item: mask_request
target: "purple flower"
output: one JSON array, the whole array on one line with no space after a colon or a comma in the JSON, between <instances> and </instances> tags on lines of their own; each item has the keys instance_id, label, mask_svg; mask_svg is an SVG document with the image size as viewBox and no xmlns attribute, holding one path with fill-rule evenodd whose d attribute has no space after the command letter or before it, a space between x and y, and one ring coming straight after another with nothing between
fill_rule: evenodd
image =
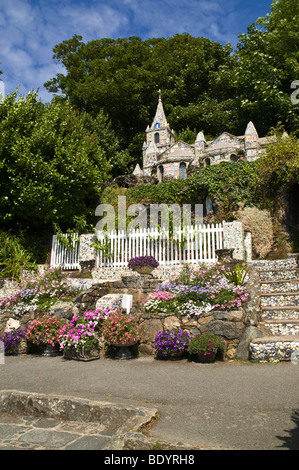
<instances>
[{"instance_id":1,"label":"purple flower","mask_svg":"<svg viewBox=\"0 0 299 470\"><path fill-rule=\"evenodd\" d=\"M156 259L152 256L138 256L140 257L135 257L130 259L128 264L128 268L133 269L137 267L146 267L148 266L153 267L155 268L159 266L159 264Z\"/></svg>"}]
</instances>

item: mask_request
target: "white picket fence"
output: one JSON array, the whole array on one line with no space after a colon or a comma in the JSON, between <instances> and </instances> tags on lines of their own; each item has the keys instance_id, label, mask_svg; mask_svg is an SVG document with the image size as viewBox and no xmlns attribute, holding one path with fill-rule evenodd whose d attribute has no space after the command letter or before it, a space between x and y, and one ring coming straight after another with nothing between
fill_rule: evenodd
<instances>
[{"instance_id":1,"label":"white picket fence","mask_svg":"<svg viewBox=\"0 0 299 470\"><path fill-rule=\"evenodd\" d=\"M80 247L78 234L73 233L72 238L73 238L72 245L73 245L71 249L66 249L64 245L60 243L56 235L53 235L52 241L51 260L51 266L56 267L60 266L64 269L79 269L80 265L79 264L79 247ZM65 238L68 235L64 234Z\"/></svg>"},{"instance_id":2,"label":"white picket fence","mask_svg":"<svg viewBox=\"0 0 299 470\"><path fill-rule=\"evenodd\" d=\"M183 230L179 230L170 238L168 234L155 229L137 229L130 232L120 231L113 231L108 234L97 235L103 249L97 252L96 267L126 267L129 261L132 257L143 256L153 256L159 263L159 265L171 265L189 263L206 263L215 262L217 258L215 250L223 248L223 228L222 224L213 224L209 225L204 225L187 227ZM51 262L52 266L63 265L63 269L75 269L79 267L79 245L74 243L74 249L68 251L63 248L58 242L54 235Z\"/></svg>"}]
</instances>

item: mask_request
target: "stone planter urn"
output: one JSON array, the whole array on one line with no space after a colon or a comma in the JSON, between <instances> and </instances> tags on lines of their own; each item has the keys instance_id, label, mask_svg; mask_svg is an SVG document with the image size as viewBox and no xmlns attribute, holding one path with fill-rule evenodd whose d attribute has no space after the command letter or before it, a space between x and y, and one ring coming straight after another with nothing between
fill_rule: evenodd
<instances>
[{"instance_id":1,"label":"stone planter urn","mask_svg":"<svg viewBox=\"0 0 299 470\"><path fill-rule=\"evenodd\" d=\"M218 258L218 261L225 262L223 263L228 263L232 261L233 260L233 256L234 248L222 248L224 249L219 249L215 250L215 252Z\"/></svg>"},{"instance_id":2,"label":"stone planter urn","mask_svg":"<svg viewBox=\"0 0 299 470\"><path fill-rule=\"evenodd\" d=\"M141 275L149 275L154 271L155 267L150 266L146 266L144 267L137 267L133 270L136 272Z\"/></svg>"},{"instance_id":3,"label":"stone planter urn","mask_svg":"<svg viewBox=\"0 0 299 470\"><path fill-rule=\"evenodd\" d=\"M133 343L128 343L124 344L120 343L112 343L112 346L116 348L117 350L115 357L115 359L120 360L126 360L133 359L134 357L130 349L132 347L136 345L138 343L136 342L131 342Z\"/></svg>"},{"instance_id":4,"label":"stone planter urn","mask_svg":"<svg viewBox=\"0 0 299 470\"><path fill-rule=\"evenodd\" d=\"M54 357L59 355L59 353L58 346L52 346L52 345L47 343L43 345L43 349L42 356L49 357Z\"/></svg>"},{"instance_id":5,"label":"stone planter urn","mask_svg":"<svg viewBox=\"0 0 299 470\"><path fill-rule=\"evenodd\" d=\"M84 362L100 359L100 351L101 349L99 345L94 345L94 346L90 348L86 348L82 347L77 349L73 348L68 349L63 352L63 355L64 359L82 361L86 361Z\"/></svg>"}]
</instances>

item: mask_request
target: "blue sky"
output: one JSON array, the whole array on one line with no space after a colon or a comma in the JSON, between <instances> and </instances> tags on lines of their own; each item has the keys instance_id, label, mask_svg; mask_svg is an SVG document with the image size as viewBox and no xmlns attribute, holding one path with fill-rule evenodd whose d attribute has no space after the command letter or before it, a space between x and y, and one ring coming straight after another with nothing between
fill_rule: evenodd
<instances>
[{"instance_id":1,"label":"blue sky","mask_svg":"<svg viewBox=\"0 0 299 470\"><path fill-rule=\"evenodd\" d=\"M83 36L85 42L103 37L116 39L121 37L138 36L144 39L155 37L168 37L186 32L195 37L203 36L224 44L229 42L235 47L238 41L238 33L247 31L247 27L259 17L271 12L272 0L160 0L87 0L0 0L0 69L5 73L0 77L4 83L6 94L11 93L19 86L19 92L26 95L28 91L40 89L39 94L44 102L51 100L52 95L47 93L43 86L44 82L53 77L59 72L63 72L63 68L52 59L52 50L54 46L76 34Z\"/></svg>"}]
</instances>

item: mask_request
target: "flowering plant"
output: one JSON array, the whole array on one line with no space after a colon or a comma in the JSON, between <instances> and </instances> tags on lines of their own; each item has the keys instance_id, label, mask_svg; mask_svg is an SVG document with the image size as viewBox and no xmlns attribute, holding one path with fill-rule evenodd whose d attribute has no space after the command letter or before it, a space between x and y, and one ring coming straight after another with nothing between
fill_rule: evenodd
<instances>
[{"instance_id":1,"label":"flowering plant","mask_svg":"<svg viewBox=\"0 0 299 470\"><path fill-rule=\"evenodd\" d=\"M110 310L103 310L99 309L97 310L84 312L82 317L74 316L70 323L64 326L60 329L59 336L60 350L67 350L73 348L78 351L82 347L88 349L95 345L98 345L102 334L102 327L106 319L110 315Z\"/></svg>"},{"instance_id":2,"label":"flowering plant","mask_svg":"<svg viewBox=\"0 0 299 470\"><path fill-rule=\"evenodd\" d=\"M159 264L157 260L152 256L138 256L140 257L135 257L130 259L128 263L128 267L133 270L137 269L135 268L150 267L155 268L159 266Z\"/></svg>"},{"instance_id":3,"label":"flowering plant","mask_svg":"<svg viewBox=\"0 0 299 470\"><path fill-rule=\"evenodd\" d=\"M72 285L68 280L60 268L50 268L45 271L39 280L30 281L15 294L1 301L0 302L0 308L6 309L15 317L19 318L26 313L33 311L35 312L44 310L57 301L56 299L65 300L79 293L80 289Z\"/></svg>"},{"instance_id":4,"label":"flowering plant","mask_svg":"<svg viewBox=\"0 0 299 470\"><path fill-rule=\"evenodd\" d=\"M199 334L193 336L190 340L187 346L188 353L192 355L193 354L203 353L204 356L211 356L219 351L223 352L226 344L226 342L220 338L216 336L212 335L203 335Z\"/></svg>"},{"instance_id":5,"label":"flowering plant","mask_svg":"<svg viewBox=\"0 0 299 470\"><path fill-rule=\"evenodd\" d=\"M248 300L249 295L246 291L245 286L236 285L231 280L226 277L227 268L224 265L216 264L210 267L202 266L196 267L184 266L179 275L170 281L162 284L157 287L156 298L152 295L146 299L144 307L146 311L153 312L169 312L170 309L181 315L189 317L203 315L216 308L223 310L241 308L244 302ZM169 297L163 297L163 292L172 295L171 302Z\"/></svg>"},{"instance_id":6,"label":"flowering plant","mask_svg":"<svg viewBox=\"0 0 299 470\"><path fill-rule=\"evenodd\" d=\"M176 329L172 330L168 329L158 333L153 344L155 349L159 356L164 357L176 357L182 353L183 353L190 339L189 333L180 329Z\"/></svg>"},{"instance_id":7,"label":"flowering plant","mask_svg":"<svg viewBox=\"0 0 299 470\"><path fill-rule=\"evenodd\" d=\"M26 333L27 329L23 329L21 330L13 330L9 332L6 333L0 337L0 342L1 340L4 344L4 351L8 353L12 351L13 351L14 347L18 345L22 338L24 338Z\"/></svg>"},{"instance_id":8,"label":"flowering plant","mask_svg":"<svg viewBox=\"0 0 299 470\"><path fill-rule=\"evenodd\" d=\"M159 291L152 293L147 296L144 303L144 307L145 311L152 312L164 312L164 313L175 310L174 309L174 305L172 301L173 300L175 296L171 292L165 291Z\"/></svg>"},{"instance_id":9,"label":"flowering plant","mask_svg":"<svg viewBox=\"0 0 299 470\"><path fill-rule=\"evenodd\" d=\"M44 315L43 316L35 319L29 325L25 336L27 340L33 343L38 345L43 344L49 344L55 347L59 342L60 330L65 324L65 320L55 317L51 317Z\"/></svg>"},{"instance_id":10,"label":"flowering plant","mask_svg":"<svg viewBox=\"0 0 299 470\"><path fill-rule=\"evenodd\" d=\"M106 342L111 345L116 344L124 345L129 344L133 344L140 340L139 331L138 321L127 314L123 314L116 310L109 315L109 317L105 321L103 327L103 335Z\"/></svg>"}]
</instances>

